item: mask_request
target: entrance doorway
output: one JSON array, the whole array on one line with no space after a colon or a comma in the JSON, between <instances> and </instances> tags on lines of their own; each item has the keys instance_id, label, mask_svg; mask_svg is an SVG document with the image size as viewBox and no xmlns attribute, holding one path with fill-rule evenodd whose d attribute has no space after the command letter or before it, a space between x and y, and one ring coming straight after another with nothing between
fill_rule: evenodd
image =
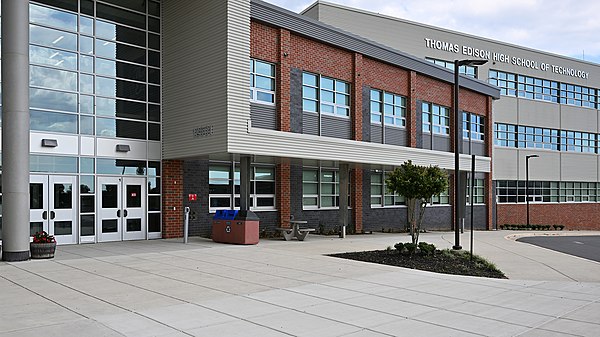
<instances>
[{"instance_id":1,"label":"entrance doorway","mask_svg":"<svg viewBox=\"0 0 600 337\"><path fill-rule=\"evenodd\" d=\"M30 175L30 235L43 230L56 237L57 244L73 244L77 243L78 234L77 211L77 197L76 193L77 181L76 176Z\"/></svg>"},{"instance_id":2,"label":"entrance doorway","mask_svg":"<svg viewBox=\"0 0 600 337\"><path fill-rule=\"evenodd\" d=\"M146 178L119 177L98 177L98 188L97 207L98 211L97 224L98 242L146 239L147 228L146 221Z\"/></svg>"}]
</instances>

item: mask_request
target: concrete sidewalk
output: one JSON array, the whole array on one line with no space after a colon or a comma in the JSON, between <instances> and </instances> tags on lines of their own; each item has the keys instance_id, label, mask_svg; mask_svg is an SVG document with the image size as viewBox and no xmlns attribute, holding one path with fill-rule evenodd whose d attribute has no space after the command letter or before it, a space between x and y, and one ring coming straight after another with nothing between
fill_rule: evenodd
<instances>
[{"instance_id":1,"label":"concrete sidewalk","mask_svg":"<svg viewBox=\"0 0 600 337\"><path fill-rule=\"evenodd\" d=\"M10 263L0 262L0 336L367 336L597 336L600 329L600 264L506 239L507 232L475 232L475 252L495 262L511 279L504 280L446 275L327 257L323 253L380 249L410 239L405 235L381 234L350 236L344 239L312 235L304 242L293 241L263 240L257 246L240 246L217 244L205 239L192 238L187 246L171 240L142 241L58 247L57 257L51 260ZM444 247L451 247L454 238L452 233L425 233L420 239ZM468 234L462 234L462 244L468 250Z\"/></svg>"}]
</instances>

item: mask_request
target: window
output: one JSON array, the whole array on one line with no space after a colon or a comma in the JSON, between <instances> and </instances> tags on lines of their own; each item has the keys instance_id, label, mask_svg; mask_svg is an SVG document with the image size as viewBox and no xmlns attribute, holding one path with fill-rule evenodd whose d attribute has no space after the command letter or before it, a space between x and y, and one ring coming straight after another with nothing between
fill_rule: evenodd
<instances>
[{"instance_id":1,"label":"window","mask_svg":"<svg viewBox=\"0 0 600 337\"><path fill-rule=\"evenodd\" d=\"M468 76L469 77L476 78L477 76L477 67L469 65L462 65L460 66L459 67L459 74ZM437 59L430 58L426 58L426 60L435 64L446 68L450 70L454 71L454 62L450 61L446 61Z\"/></svg>"},{"instance_id":2,"label":"window","mask_svg":"<svg viewBox=\"0 0 600 337\"><path fill-rule=\"evenodd\" d=\"M501 95L511 96L516 97L517 95L517 83L515 74L507 73L493 70L489 70L489 78L488 80L490 84L495 85L499 87Z\"/></svg>"},{"instance_id":3,"label":"window","mask_svg":"<svg viewBox=\"0 0 600 337\"><path fill-rule=\"evenodd\" d=\"M597 183L593 182L560 182L560 202L595 202L597 199Z\"/></svg>"},{"instance_id":4,"label":"window","mask_svg":"<svg viewBox=\"0 0 600 337\"><path fill-rule=\"evenodd\" d=\"M449 184L445 192L443 192L438 195L434 195L431 199L431 200L430 204L435 205L448 205L450 204L449 193Z\"/></svg>"},{"instance_id":5,"label":"window","mask_svg":"<svg viewBox=\"0 0 600 337\"><path fill-rule=\"evenodd\" d=\"M372 171L371 174L371 208L380 207L387 207L403 205L405 204L405 198L389 190L385 185L385 181L387 177L388 172Z\"/></svg>"},{"instance_id":6,"label":"window","mask_svg":"<svg viewBox=\"0 0 600 337\"><path fill-rule=\"evenodd\" d=\"M523 126L517 126L518 133L518 148L533 148L555 150L559 150L559 143L558 130L552 129L548 129L535 127Z\"/></svg>"},{"instance_id":7,"label":"window","mask_svg":"<svg viewBox=\"0 0 600 337\"><path fill-rule=\"evenodd\" d=\"M318 112L325 114L340 116L349 117L350 107L350 84L343 81L330 78L314 74L307 73L303 73L303 85L302 89L303 103L303 110L309 112Z\"/></svg>"},{"instance_id":8,"label":"window","mask_svg":"<svg viewBox=\"0 0 600 337\"><path fill-rule=\"evenodd\" d=\"M381 124L383 118L385 125L404 127L406 126L406 99L405 97L382 91L373 89L370 94L371 122Z\"/></svg>"},{"instance_id":9,"label":"window","mask_svg":"<svg viewBox=\"0 0 600 337\"><path fill-rule=\"evenodd\" d=\"M231 163L211 163L209 166L209 207L211 212L220 209L232 209L232 201L234 201L234 209L239 209L240 205L240 176L239 165L236 163L234 172L232 174L232 167ZM251 210L275 210L275 168L271 166L262 166L254 165L251 169L251 180L249 205Z\"/></svg>"},{"instance_id":10,"label":"window","mask_svg":"<svg viewBox=\"0 0 600 337\"><path fill-rule=\"evenodd\" d=\"M574 85L562 83L560 85L560 103L564 104L587 107L596 108L597 100L597 90L595 89Z\"/></svg>"},{"instance_id":11,"label":"window","mask_svg":"<svg viewBox=\"0 0 600 337\"><path fill-rule=\"evenodd\" d=\"M489 83L499 87L502 95L526 98L564 104L593 108L597 108L599 89L590 88L566 83L562 83L528 76L514 74L493 70L489 70Z\"/></svg>"},{"instance_id":12,"label":"window","mask_svg":"<svg viewBox=\"0 0 600 337\"><path fill-rule=\"evenodd\" d=\"M333 208L339 207L339 173L336 169L324 168L303 168L303 207L306 209ZM348 189L348 205L350 205L351 198L350 187L350 182L349 180Z\"/></svg>"},{"instance_id":13,"label":"window","mask_svg":"<svg viewBox=\"0 0 600 337\"><path fill-rule=\"evenodd\" d=\"M516 129L515 125L505 124L499 123L495 123L494 137L495 139L495 145L505 147L512 147L517 148L516 137Z\"/></svg>"},{"instance_id":14,"label":"window","mask_svg":"<svg viewBox=\"0 0 600 337\"><path fill-rule=\"evenodd\" d=\"M483 204L485 203L484 198L485 193L484 195L485 190L484 185L484 179L477 179L476 177L474 185L474 194L473 192L474 197L473 202L474 200L474 204ZM467 187L466 200L467 204L470 204L471 202L470 196L471 192L471 178L469 177L467 181Z\"/></svg>"},{"instance_id":15,"label":"window","mask_svg":"<svg viewBox=\"0 0 600 337\"><path fill-rule=\"evenodd\" d=\"M518 89L517 96L531 99L547 101L557 103L558 101L558 82L546 80L541 79L522 75L518 75Z\"/></svg>"},{"instance_id":16,"label":"window","mask_svg":"<svg viewBox=\"0 0 600 337\"><path fill-rule=\"evenodd\" d=\"M525 181L496 181L496 195L499 203L526 203L527 190ZM559 182L551 181L529 181L529 196L530 202L559 202Z\"/></svg>"},{"instance_id":17,"label":"window","mask_svg":"<svg viewBox=\"0 0 600 337\"><path fill-rule=\"evenodd\" d=\"M450 133L449 127L450 109L447 107L440 106L432 103L423 102L422 107L422 126L423 132L433 132L434 134L449 135Z\"/></svg>"},{"instance_id":18,"label":"window","mask_svg":"<svg viewBox=\"0 0 600 337\"><path fill-rule=\"evenodd\" d=\"M469 139L483 141L484 139L484 117L476 114L471 113L463 112L463 139Z\"/></svg>"},{"instance_id":19,"label":"window","mask_svg":"<svg viewBox=\"0 0 600 337\"><path fill-rule=\"evenodd\" d=\"M275 65L273 64L258 60L250 59L250 100L254 102L271 104L275 104Z\"/></svg>"},{"instance_id":20,"label":"window","mask_svg":"<svg viewBox=\"0 0 600 337\"><path fill-rule=\"evenodd\" d=\"M585 132L569 131L561 130L560 134L561 136L561 151L573 152L596 153L596 134L587 133Z\"/></svg>"}]
</instances>

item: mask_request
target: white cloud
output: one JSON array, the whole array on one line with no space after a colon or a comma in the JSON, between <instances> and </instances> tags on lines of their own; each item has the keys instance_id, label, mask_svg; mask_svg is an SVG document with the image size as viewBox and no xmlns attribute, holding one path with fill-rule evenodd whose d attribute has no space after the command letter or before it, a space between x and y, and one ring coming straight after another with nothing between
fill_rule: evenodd
<instances>
[{"instance_id":1,"label":"white cloud","mask_svg":"<svg viewBox=\"0 0 600 337\"><path fill-rule=\"evenodd\" d=\"M600 22L597 18L597 13L600 13L600 0L508 0L499 1L479 0L394 0L328 0L335 3L436 26L541 50L581 59L585 53L585 60L600 63L600 38L596 37L600 29ZM266 0L269 2L296 12L303 10L314 1L296 0Z\"/></svg>"}]
</instances>

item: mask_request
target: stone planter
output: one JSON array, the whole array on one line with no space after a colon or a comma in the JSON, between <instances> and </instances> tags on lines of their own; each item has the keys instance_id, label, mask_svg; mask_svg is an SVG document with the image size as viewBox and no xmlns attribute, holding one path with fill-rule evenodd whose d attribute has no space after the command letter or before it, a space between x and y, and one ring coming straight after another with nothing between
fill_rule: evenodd
<instances>
[{"instance_id":1,"label":"stone planter","mask_svg":"<svg viewBox=\"0 0 600 337\"><path fill-rule=\"evenodd\" d=\"M44 259L53 258L55 253L56 245L55 241L54 243L30 243L30 248L31 258L34 259Z\"/></svg>"}]
</instances>

